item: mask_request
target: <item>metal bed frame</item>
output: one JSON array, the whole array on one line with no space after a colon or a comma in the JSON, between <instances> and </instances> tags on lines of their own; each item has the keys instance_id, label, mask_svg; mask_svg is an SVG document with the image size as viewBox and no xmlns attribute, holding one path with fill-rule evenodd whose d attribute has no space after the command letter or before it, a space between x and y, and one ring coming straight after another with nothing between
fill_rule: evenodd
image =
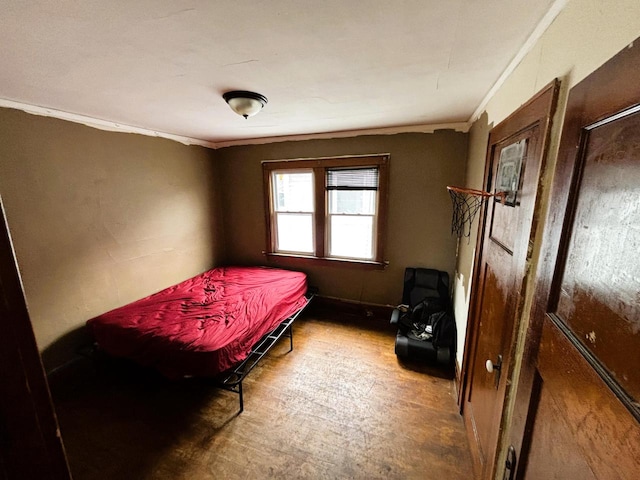
<instances>
[{"instance_id":1,"label":"metal bed frame","mask_svg":"<svg viewBox=\"0 0 640 480\"><path fill-rule=\"evenodd\" d=\"M241 362L231 369L221 373L216 377L213 378L213 385L217 387L239 395L239 401L240 409L238 415L244 411L243 381L258 363L283 336L289 338L290 342L290 348L287 353L293 351L293 337L292 324L308 306L316 294L318 288L310 287L306 296L307 301L305 305L295 313L284 320L271 331L263 336L252 348L248 356ZM97 342L92 342L91 344L82 346L76 350L76 353L83 357L88 358L96 362L99 350Z\"/></svg>"},{"instance_id":2,"label":"metal bed frame","mask_svg":"<svg viewBox=\"0 0 640 480\"><path fill-rule=\"evenodd\" d=\"M262 337L252 348L247 358L237 365L232 369L222 373L215 381L215 385L219 388L235 393L239 395L239 404L240 408L238 414L242 413L244 409L243 381L258 363L283 336L289 338L290 342L290 348L287 353L293 351L293 337L292 324L307 307L316 294L311 293L307 295L307 303L298 311L283 321L273 330Z\"/></svg>"}]
</instances>

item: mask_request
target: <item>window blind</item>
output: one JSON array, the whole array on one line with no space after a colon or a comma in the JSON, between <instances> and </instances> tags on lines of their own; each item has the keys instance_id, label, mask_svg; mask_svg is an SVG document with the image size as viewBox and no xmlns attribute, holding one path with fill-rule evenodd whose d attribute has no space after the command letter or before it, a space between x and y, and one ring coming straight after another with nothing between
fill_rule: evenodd
<instances>
[{"instance_id":1,"label":"window blind","mask_svg":"<svg viewBox=\"0 0 640 480\"><path fill-rule=\"evenodd\" d=\"M327 170L327 177L326 190L378 190L378 167L366 167L368 168L346 169L331 169Z\"/></svg>"}]
</instances>

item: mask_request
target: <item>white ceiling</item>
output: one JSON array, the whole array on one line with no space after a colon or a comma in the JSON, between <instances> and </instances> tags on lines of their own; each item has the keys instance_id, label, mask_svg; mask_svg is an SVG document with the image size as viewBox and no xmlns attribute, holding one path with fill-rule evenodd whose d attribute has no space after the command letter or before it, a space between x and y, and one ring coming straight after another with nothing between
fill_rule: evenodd
<instances>
[{"instance_id":1,"label":"white ceiling","mask_svg":"<svg viewBox=\"0 0 640 480\"><path fill-rule=\"evenodd\" d=\"M162 136L180 136L220 145L244 143L251 139L397 127L401 130L417 126L467 122L534 31L557 5L557 0L179 0L115 0L53 1L2 1L0 33L0 104L82 121L89 117L107 126L112 122L124 129L134 126ZM257 115L246 120L232 112L220 95L233 89L254 90L268 97L270 103Z\"/></svg>"}]
</instances>

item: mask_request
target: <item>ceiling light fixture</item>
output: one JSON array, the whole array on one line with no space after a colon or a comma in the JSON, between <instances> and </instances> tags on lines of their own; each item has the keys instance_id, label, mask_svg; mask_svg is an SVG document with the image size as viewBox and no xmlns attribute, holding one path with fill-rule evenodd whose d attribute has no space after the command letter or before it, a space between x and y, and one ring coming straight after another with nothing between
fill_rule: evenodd
<instances>
[{"instance_id":1,"label":"ceiling light fixture","mask_svg":"<svg viewBox=\"0 0 640 480\"><path fill-rule=\"evenodd\" d=\"M245 119L256 114L266 105L268 101L266 97L258 93L247 91L231 91L223 94L223 99L227 102L234 112L244 117Z\"/></svg>"}]
</instances>

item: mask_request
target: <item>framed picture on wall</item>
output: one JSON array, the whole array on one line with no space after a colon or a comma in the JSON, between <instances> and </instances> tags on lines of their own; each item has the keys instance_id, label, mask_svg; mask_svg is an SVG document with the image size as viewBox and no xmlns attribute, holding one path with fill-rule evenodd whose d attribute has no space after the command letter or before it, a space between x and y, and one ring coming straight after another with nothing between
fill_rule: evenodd
<instances>
[{"instance_id":1,"label":"framed picture on wall","mask_svg":"<svg viewBox=\"0 0 640 480\"><path fill-rule=\"evenodd\" d=\"M495 193L502 192L505 194L504 205L515 207L518 202L518 193L521 177L523 161L526 154L527 144L527 140L524 139L520 141L504 147L500 153L500 158L496 177L495 188ZM496 201L502 201L501 196L495 196Z\"/></svg>"}]
</instances>

